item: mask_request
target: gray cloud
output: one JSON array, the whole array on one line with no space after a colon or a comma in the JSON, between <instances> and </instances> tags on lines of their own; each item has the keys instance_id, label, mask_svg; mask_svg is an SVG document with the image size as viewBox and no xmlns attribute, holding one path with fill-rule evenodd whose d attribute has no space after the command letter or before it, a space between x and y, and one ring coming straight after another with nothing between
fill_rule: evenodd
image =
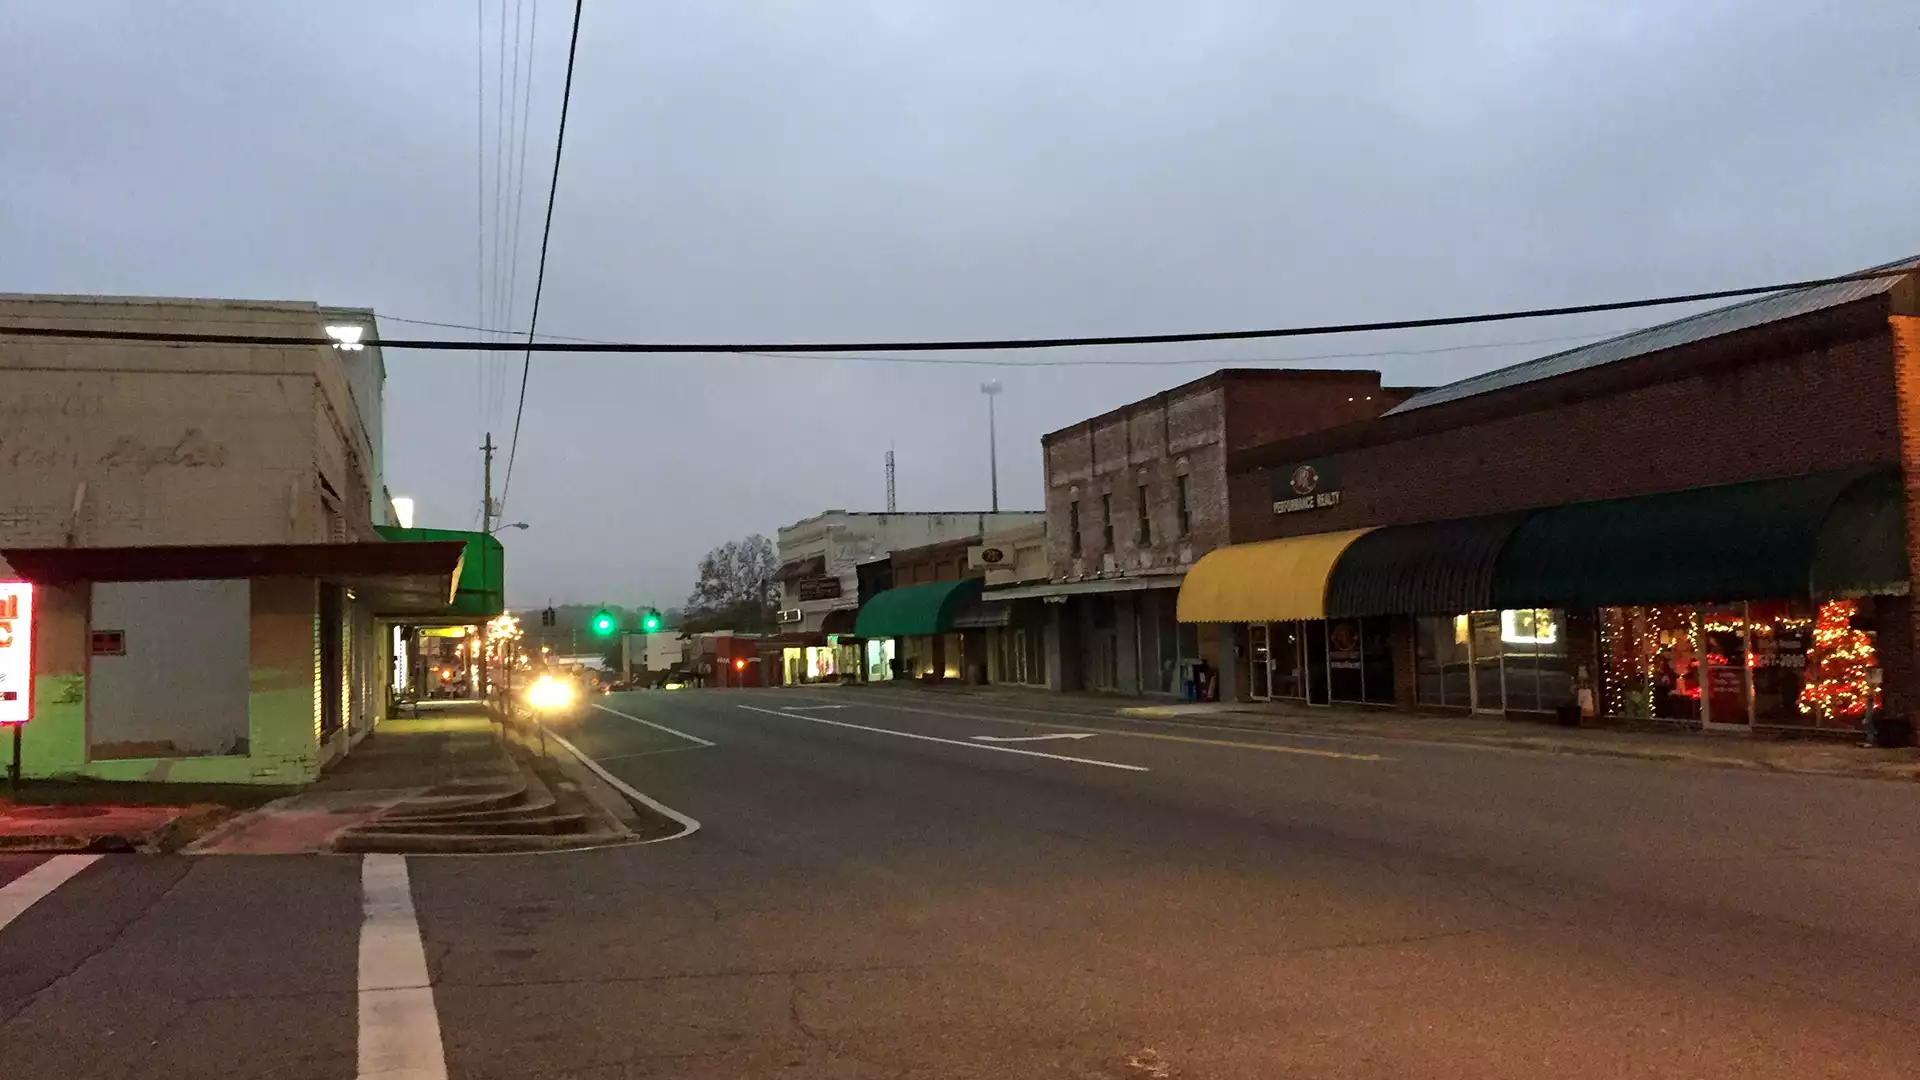
<instances>
[{"instance_id":1,"label":"gray cloud","mask_svg":"<svg viewBox=\"0 0 1920 1080\"><path fill-rule=\"evenodd\" d=\"M1920 251L1920 225L1902 213L1920 169L1920 117L1912 95L1920 23L1905 0L1854 0L1841 14L1788 0L1349 5L1338 12L1268 3L589 3L541 325L585 337L699 340L1109 333L1381 318L1632 296L1835 272ZM474 6L469 4L208 4L7 4L0 12L0 289L307 298L456 323L476 318ZM1000 377L1003 502L1040 503L1039 433L1205 372L1206 367L979 369L815 359L645 357L536 359L509 513L536 526L512 537L514 599L677 601L706 546L829 507L878 508L885 448L898 447L903 508L977 507L986 501L983 377ZM518 362L394 354L389 361L389 476L433 521L464 528L476 515L481 431L505 440ZM1617 317L1372 337L1105 353L1247 363L1327 352L1420 348L1610 331L1650 319ZM541 0L518 308L525 319L571 5ZM1433 383L1551 349L1537 346L1379 359L1392 380Z\"/></svg>"}]
</instances>

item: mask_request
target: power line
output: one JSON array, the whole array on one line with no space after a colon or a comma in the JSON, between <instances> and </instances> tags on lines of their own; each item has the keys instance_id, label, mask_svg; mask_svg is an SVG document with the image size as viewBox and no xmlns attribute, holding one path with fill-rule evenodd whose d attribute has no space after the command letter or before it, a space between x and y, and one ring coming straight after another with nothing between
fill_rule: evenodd
<instances>
[{"instance_id":1,"label":"power line","mask_svg":"<svg viewBox=\"0 0 1920 1080\"><path fill-rule=\"evenodd\" d=\"M801 354L762 352L732 354L781 359L823 359L886 363L1037 368L1066 367L1167 367L1256 363L1294 363L1320 360L1432 355L1490 349L1584 342L1614 335L1612 331L1582 334L1462 344L1436 347L1317 353L1249 359L1213 356L1177 358L1100 358L1061 360L1022 360L921 355L907 356L882 356L859 354ZM492 328L440 321L413 319L378 312L381 321L485 333L495 332ZM543 332L537 336L554 340L601 344L616 344L607 340Z\"/></svg>"},{"instance_id":2,"label":"power line","mask_svg":"<svg viewBox=\"0 0 1920 1080\"><path fill-rule=\"evenodd\" d=\"M524 409L532 354L538 347L534 340L542 293L563 151L580 27L583 13L584 0L576 0L572 22L552 173L547 202L533 297L523 357L523 368L501 498L504 504L510 489Z\"/></svg>"},{"instance_id":3,"label":"power line","mask_svg":"<svg viewBox=\"0 0 1920 1080\"><path fill-rule=\"evenodd\" d=\"M484 60L485 14L485 0L476 0L476 318L483 323L489 321L486 306L485 153L484 103L486 82ZM475 427L484 425L488 358L476 350L475 355Z\"/></svg>"},{"instance_id":4,"label":"power line","mask_svg":"<svg viewBox=\"0 0 1920 1080\"><path fill-rule=\"evenodd\" d=\"M1792 291L1920 273L1920 266L1908 265L1824 278L1649 298L1477 314L1233 331L1011 339L764 343L729 343L538 341L531 324L524 344L442 339L378 339L365 342L386 348L434 351L483 350L534 353L787 354L990 351L1271 339L1458 326L1639 309ZM331 338L206 334L163 331L88 330L27 326L0 326L0 337L52 338L167 343L296 347L336 344ZM546 238L542 237L541 277L544 273ZM548 224L550 229L553 194L549 193ZM541 286L537 277L535 317ZM523 364L522 401L524 405L525 369Z\"/></svg>"},{"instance_id":5,"label":"power line","mask_svg":"<svg viewBox=\"0 0 1920 1080\"><path fill-rule=\"evenodd\" d=\"M505 321L510 325L517 289L518 256L523 215L530 111L530 101L537 36L538 14L537 3L529 5L527 45L527 67L520 106L521 120L517 170L513 180L514 204L508 236L508 317ZM519 1L516 0L516 24L518 20Z\"/></svg>"}]
</instances>

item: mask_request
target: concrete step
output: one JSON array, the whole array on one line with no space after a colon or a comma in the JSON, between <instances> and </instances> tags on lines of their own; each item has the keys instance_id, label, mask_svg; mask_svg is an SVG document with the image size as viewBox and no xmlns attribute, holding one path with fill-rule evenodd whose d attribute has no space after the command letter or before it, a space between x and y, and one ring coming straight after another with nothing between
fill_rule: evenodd
<instances>
[{"instance_id":1,"label":"concrete step","mask_svg":"<svg viewBox=\"0 0 1920 1080\"><path fill-rule=\"evenodd\" d=\"M412 833L424 834L497 835L549 834L584 831L591 825L588 816L581 813L537 813L514 818L493 818L478 820L460 818L437 821L372 822L348 831L355 834L375 834L386 835Z\"/></svg>"},{"instance_id":2,"label":"concrete step","mask_svg":"<svg viewBox=\"0 0 1920 1080\"><path fill-rule=\"evenodd\" d=\"M478 835L423 833L345 834L335 839L331 850L342 853L455 854L491 854L524 853L581 849L631 841L631 834L625 832L595 831L558 834L494 834Z\"/></svg>"}]
</instances>

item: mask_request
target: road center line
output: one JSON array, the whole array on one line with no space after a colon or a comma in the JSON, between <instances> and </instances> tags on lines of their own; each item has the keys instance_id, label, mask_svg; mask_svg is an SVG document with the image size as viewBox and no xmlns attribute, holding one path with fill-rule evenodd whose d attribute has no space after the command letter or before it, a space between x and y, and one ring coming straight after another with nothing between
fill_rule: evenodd
<instances>
[{"instance_id":1,"label":"road center line","mask_svg":"<svg viewBox=\"0 0 1920 1080\"><path fill-rule=\"evenodd\" d=\"M1390 761L1395 759L1378 754L1346 752L1272 744L1208 738L1167 733L1112 729L1101 727L1100 733L1122 738L1138 738L1333 759L1372 762ZM1096 725L1086 723L1068 724L977 714L924 709L875 702L872 708L933 716L1073 731L1083 731Z\"/></svg>"},{"instance_id":2,"label":"road center line","mask_svg":"<svg viewBox=\"0 0 1920 1080\"><path fill-rule=\"evenodd\" d=\"M717 745L709 741L668 727L664 725L629 714L595 703L591 703L593 708L655 729L691 742L703 747L712 747Z\"/></svg>"},{"instance_id":3,"label":"road center line","mask_svg":"<svg viewBox=\"0 0 1920 1080\"><path fill-rule=\"evenodd\" d=\"M101 856L91 854L69 854L53 856L0 888L0 930L4 928L37 902L51 893Z\"/></svg>"},{"instance_id":4,"label":"road center line","mask_svg":"<svg viewBox=\"0 0 1920 1080\"><path fill-rule=\"evenodd\" d=\"M559 734L549 731L547 735L574 756L587 768L627 797L677 822L682 826L681 831L667 836L641 841L642 845L683 838L699 830L701 826L699 821L667 806L640 792L614 775ZM693 747L684 747L678 749L693 749Z\"/></svg>"},{"instance_id":5,"label":"road center line","mask_svg":"<svg viewBox=\"0 0 1920 1080\"><path fill-rule=\"evenodd\" d=\"M440 1030L404 856L372 853L363 859L363 917L358 956L358 1080L445 1080L447 1073Z\"/></svg>"},{"instance_id":6,"label":"road center line","mask_svg":"<svg viewBox=\"0 0 1920 1080\"><path fill-rule=\"evenodd\" d=\"M1151 771L1147 767L1043 752L962 740L950 739L916 733L856 724L793 712L771 710L743 704L738 707L746 710L821 724L973 749L1097 766L1127 771L1142 772Z\"/></svg>"}]
</instances>

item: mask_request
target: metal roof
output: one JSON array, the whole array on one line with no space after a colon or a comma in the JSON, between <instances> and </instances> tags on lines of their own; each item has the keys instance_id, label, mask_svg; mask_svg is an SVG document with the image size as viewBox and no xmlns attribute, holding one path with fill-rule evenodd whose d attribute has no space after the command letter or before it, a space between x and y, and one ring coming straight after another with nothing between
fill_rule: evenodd
<instances>
[{"instance_id":1,"label":"metal roof","mask_svg":"<svg viewBox=\"0 0 1920 1080\"><path fill-rule=\"evenodd\" d=\"M1901 277L1882 277L1824 285L1760 297L1471 377L1415 394L1383 415L1397 415L1430 406L1539 381L1835 307L1892 290ZM1920 255L1870 268L1876 270L1907 268L1920 269Z\"/></svg>"}]
</instances>

